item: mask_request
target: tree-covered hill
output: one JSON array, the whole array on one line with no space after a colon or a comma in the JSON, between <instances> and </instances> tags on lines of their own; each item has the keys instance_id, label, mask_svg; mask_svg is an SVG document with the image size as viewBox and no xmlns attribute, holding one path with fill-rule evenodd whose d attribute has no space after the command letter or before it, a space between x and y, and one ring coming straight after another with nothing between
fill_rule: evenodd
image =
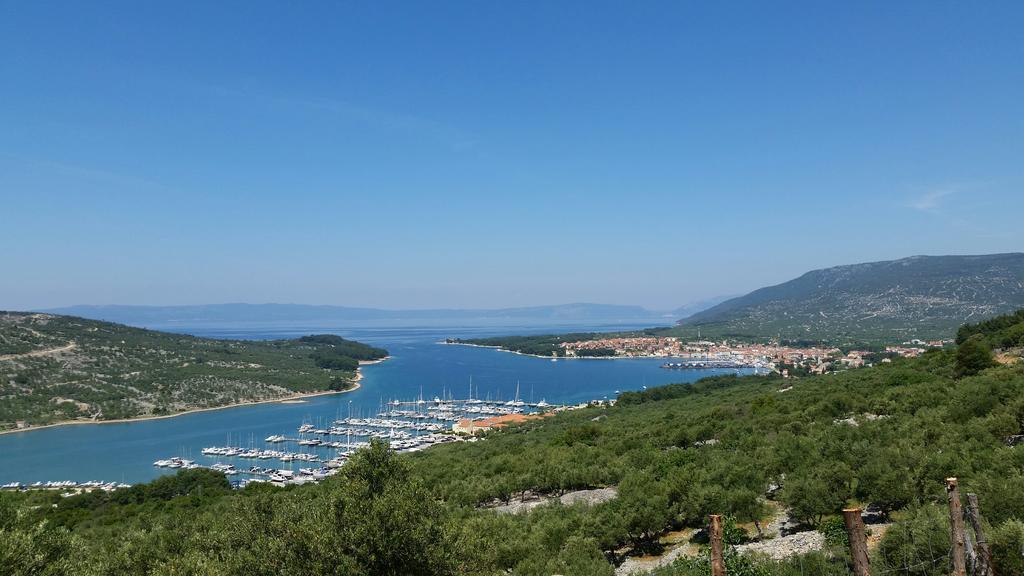
<instances>
[{"instance_id":1,"label":"tree-covered hill","mask_svg":"<svg viewBox=\"0 0 1024 576\"><path fill-rule=\"evenodd\" d=\"M944 478L958 476L962 490L979 495L998 574L1024 574L1024 448L1016 445L1024 430L1024 368L1017 349L997 363L983 345L979 354L950 348L833 375L785 379L778 376L724 377L621 395L617 405L567 412L488 434L482 441L439 446L410 456L394 455L379 444L359 453L339 474L320 485L278 490L257 486L233 493L197 471L122 493L62 498L55 494L0 495L0 573L29 575L40 562L50 565L49 575L156 574L541 575L612 576L615 565L634 554L660 552L663 534L686 534L692 541L680 560L657 576L709 575L701 530L708 514L725 514L743 529L729 528L728 540L779 538L767 525L782 512L801 524L797 529L826 535L823 550L779 561L729 555L730 574L795 576L851 574L836 514L847 505L870 506L880 514L870 554L873 574L948 575L950 540ZM618 496L603 503L564 505L556 501L519 514L499 514L486 505L530 493L546 495L614 485ZM964 328L987 346L998 333L1021 323L1012 319Z\"/></svg>"},{"instance_id":2,"label":"tree-covered hill","mask_svg":"<svg viewBox=\"0 0 1024 576\"><path fill-rule=\"evenodd\" d=\"M15 427L15 421L26 420L32 425L76 419L110 419L169 414L191 409L278 398L300 393L351 388L359 361L383 358L387 351L330 335L302 337L296 340L258 341L219 340L153 331L73 317L0 311L0 429Z\"/></svg>"},{"instance_id":3,"label":"tree-covered hill","mask_svg":"<svg viewBox=\"0 0 1024 576\"><path fill-rule=\"evenodd\" d=\"M900 341L914 338L935 339L952 337L959 325L1015 310L1024 306L1024 252L976 256L919 256L890 261L841 266L809 272L791 281L757 290L747 295L732 299L682 320L674 333L696 335L698 327L705 335L738 337L780 337L792 340L865 341Z\"/></svg>"}]
</instances>

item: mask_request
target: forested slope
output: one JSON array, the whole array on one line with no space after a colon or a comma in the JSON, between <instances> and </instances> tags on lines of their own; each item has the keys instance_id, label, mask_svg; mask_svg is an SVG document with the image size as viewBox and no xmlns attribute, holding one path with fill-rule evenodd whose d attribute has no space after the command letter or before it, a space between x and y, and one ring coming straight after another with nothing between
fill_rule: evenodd
<instances>
[{"instance_id":1,"label":"forested slope","mask_svg":"<svg viewBox=\"0 0 1024 576\"><path fill-rule=\"evenodd\" d=\"M293 340L259 341L217 340L134 328L122 325L65 316L8 312L0 312L0 429L13 427L16 420L26 420L33 425L74 419L110 419L169 414L184 410L283 397L294 393L346 389L352 385L358 361L384 358L386 351L331 335L309 336Z\"/></svg>"}]
</instances>

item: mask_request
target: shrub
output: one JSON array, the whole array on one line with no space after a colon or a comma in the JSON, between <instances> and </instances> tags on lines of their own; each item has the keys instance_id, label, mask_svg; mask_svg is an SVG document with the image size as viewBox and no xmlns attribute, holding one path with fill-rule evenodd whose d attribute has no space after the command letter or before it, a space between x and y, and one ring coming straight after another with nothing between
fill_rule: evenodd
<instances>
[{"instance_id":1,"label":"shrub","mask_svg":"<svg viewBox=\"0 0 1024 576\"><path fill-rule=\"evenodd\" d=\"M932 505L907 510L903 520L891 526L887 531L878 548L876 565L881 572L891 571L918 576L944 576L948 570L948 553L950 546L950 536L948 518L945 509Z\"/></svg>"},{"instance_id":2,"label":"shrub","mask_svg":"<svg viewBox=\"0 0 1024 576\"><path fill-rule=\"evenodd\" d=\"M966 339L959 347L956 354L955 373L956 378L974 375L995 364L990 347L984 336L978 334Z\"/></svg>"},{"instance_id":3,"label":"shrub","mask_svg":"<svg viewBox=\"0 0 1024 576\"><path fill-rule=\"evenodd\" d=\"M849 546L849 540L848 535L843 518L838 516L833 516L825 519L818 525L817 530L824 535L826 543L829 547L838 547L846 550Z\"/></svg>"},{"instance_id":4,"label":"shrub","mask_svg":"<svg viewBox=\"0 0 1024 576\"><path fill-rule=\"evenodd\" d=\"M1024 574L1024 522L1017 520L1009 520L993 530L989 537L992 554L993 566L996 574Z\"/></svg>"}]
</instances>

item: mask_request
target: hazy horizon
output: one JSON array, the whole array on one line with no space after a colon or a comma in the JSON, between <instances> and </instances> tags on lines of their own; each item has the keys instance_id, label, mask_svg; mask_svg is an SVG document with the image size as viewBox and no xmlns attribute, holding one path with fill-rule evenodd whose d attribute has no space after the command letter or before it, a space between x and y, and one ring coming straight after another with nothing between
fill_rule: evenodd
<instances>
[{"instance_id":1,"label":"hazy horizon","mask_svg":"<svg viewBox=\"0 0 1024 576\"><path fill-rule=\"evenodd\" d=\"M231 301L217 302L173 303L127 303L119 302L97 303L80 303L24 308L24 310L43 311L85 307L117 307L164 308L244 305L245 306L297 306L366 309L397 312L410 311L490 311L511 309L561 307L576 306L606 306L639 307L653 314L665 314L691 308L690 313L708 308L718 303L747 294L755 290L776 285L768 284L744 291L693 300L672 306L659 308L630 302L585 302L581 301L561 302L545 302L532 304L479 306L473 307L429 306L364 306L356 304L339 303L270 301L262 302ZM890 261L919 257L950 256L988 256L975 254L918 254L899 258L894 258ZM853 262L833 265L825 268L864 264L868 262ZM802 276L802 273L779 283Z\"/></svg>"},{"instance_id":2,"label":"hazy horizon","mask_svg":"<svg viewBox=\"0 0 1024 576\"><path fill-rule=\"evenodd\" d=\"M15 311L20 310L40 311L84 306L99 307L125 306L136 307L175 307L241 305L281 305L316 306L393 311L442 310L491 310L582 305L639 307L651 312L667 312L705 302L738 296L747 292L741 292L691 300L659 307L626 300L614 302L608 301L541 301L507 305L501 303L459 306L435 305L426 304L418 305L387 304L381 305L341 302L252 300L192 301L177 301L155 302L145 301L133 302L111 301L77 301L60 303L49 305L25 306L20 308L6 307L0 305L0 309Z\"/></svg>"},{"instance_id":3,"label":"hazy horizon","mask_svg":"<svg viewBox=\"0 0 1024 576\"><path fill-rule=\"evenodd\" d=\"M1024 248L1024 139L1024 82L1020 3L828 5L812 2L706 4L579 2L496 4L442 2L418 4L350 3L294 7L272 2L168 4L124 2L105 4L6 3L0 10L0 69L6 81L0 110L0 208L5 226L0 308L19 310L90 304L193 305L223 302L281 302L395 309L484 309L590 302L664 309L784 282L813 269L924 254L992 254Z\"/></svg>"},{"instance_id":4,"label":"hazy horizon","mask_svg":"<svg viewBox=\"0 0 1024 576\"><path fill-rule=\"evenodd\" d=\"M866 261L835 264L807 270L774 282L753 286L746 289L694 299L664 306L655 306L632 301L606 302L575 300L559 302L544 302L509 304L496 303L489 305L466 306L402 305L376 305L340 302L259 301L234 300L185 302L181 301L157 302L150 301L130 302L118 301L70 302L47 305L16 307L3 306L0 301L0 310L19 311L43 311L82 307L145 307L162 308L208 306L247 305L255 306L272 305L321 306L356 309L360 308L387 311L413 311L436 310L482 311L521 308L584 305L630 306L639 307L653 313L669 313L681 309L695 307L699 308L711 302L716 303L747 294L758 289L786 282L813 270L867 263ZM976 256L981 254L968 254L917 254L885 259L881 261L924 256Z\"/></svg>"}]
</instances>

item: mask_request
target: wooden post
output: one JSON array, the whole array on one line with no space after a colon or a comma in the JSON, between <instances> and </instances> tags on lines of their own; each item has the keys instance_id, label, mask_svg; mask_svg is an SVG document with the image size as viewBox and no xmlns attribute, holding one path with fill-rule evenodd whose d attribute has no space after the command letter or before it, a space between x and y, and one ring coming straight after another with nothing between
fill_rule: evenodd
<instances>
[{"instance_id":1,"label":"wooden post","mask_svg":"<svg viewBox=\"0 0 1024 576\"><path fill-rule=\"evenodd\" d=\"M967 493L968 507L968 515L975 533L976 538L977 558L978 562L977 567L976 576L994 576L994 570L992 565L991 550L988 544L984 531L977 495L973 493Z\"/></svg>"},{"instance_id":2,"label":"wooden post","mask_svg":"<svg viewBox=\"0 0 1024 576\"><path fill-rule=\"evenodd\" d=\"M962 507L959 494L957 478L946 478L946 485L950 516L952 548L951 553L952 569L951 576L966 576L965 549L965 534Z\"/></svg>"},{"instance_id":3,"label":"wooden post","mask_svg":"<svg viewBox=\"0 0 1024 576\"><path fill-rule=\"evenodd\" d=\"M965 551L966 569L967 573L973 576L979 576L977 571L978 561L970 535L965 532L965 537L964 541L965 547Z\"/></svg>"},{"instance_id":4,"label":"wooden post","mask_svg":"<svg viewBox=\"0 0 1024 576\"><path fill-rule=\"evenodd\" d=\"M710 531L712 576L726 576L726 571L723 554L723 533L722 520L720 515L710 515Z\"/></svg>"},{"instance_id":5,"label":"wooden post","mask_svg":"<svg viewBox=\"0 0 1024 576\"><path fill-rule=\"evenodd\" d=\"M860 508L849 508L843 510L844 522L847 530L849 543L853 564L853 572L854 576L870 576L869 558L868 555L866 537Z\"/></svg>"}]
</instances>

